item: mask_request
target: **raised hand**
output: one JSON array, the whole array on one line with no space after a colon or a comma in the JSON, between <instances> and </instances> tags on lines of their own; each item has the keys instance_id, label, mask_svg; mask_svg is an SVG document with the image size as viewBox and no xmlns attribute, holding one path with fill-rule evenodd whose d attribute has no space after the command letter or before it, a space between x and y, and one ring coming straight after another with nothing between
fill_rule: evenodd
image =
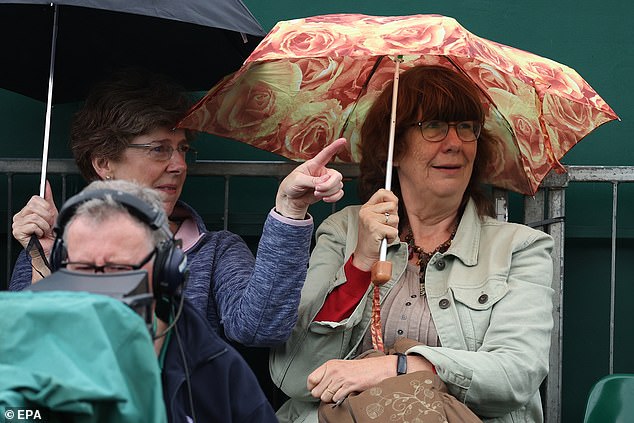
<instances>
[{"instance_id":1,"label":"raised hand","mask_svg":"<svg viewBox=\"0 0 634 423\"><path fill-rule=\"evenodd\" d=\"M346 145L346 141L343 137L331 143L313 158L296 167L281 183L276 196L276 210L284 216L296 219L303 219L310 205L318 201L335 202L343 197L343 189L342 175L337 171L326 167L330 160Z\"/></svg>"},{"instance_id":2,"label":"raised hand","mask_svg":"<svg viewBox=\"0 0 634 423\"><path fill-rule=\"evenodd\" d=\"M33 234L38 238L46 256L49 257L55 238L53 232L53 228L58 215L58 211L54 202L50 184L47 180L46 185L44 198L37 196L33 196L21 210L13 216L12 233L14 237L22 246L26 248ZM38 251L33 251L31 257L34 259L32 265L42 274L38 275L34 272L33 281L38 280L48 273L48 269L44 268L42 260L34 260L39 257Z\"/></svg>"}]
</instances>

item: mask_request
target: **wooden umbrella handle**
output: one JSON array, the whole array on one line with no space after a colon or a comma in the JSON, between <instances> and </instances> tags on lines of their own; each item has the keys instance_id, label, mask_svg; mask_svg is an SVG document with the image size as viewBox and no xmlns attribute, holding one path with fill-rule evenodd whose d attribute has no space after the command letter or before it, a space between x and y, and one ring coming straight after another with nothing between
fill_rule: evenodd
<instances>
[{"instance_id":1,"label":"wooden umbrella handle","mask_svg":"<svg viewBox=\"0 0 634 423\"><path fill-rule=\"evenodd\" d=\"M374 284L379 286L384 284L391 279L392 267L392 262L388 261L377 261L372 265L371 270L371 280Z\"/></svg>"}]
</instances>

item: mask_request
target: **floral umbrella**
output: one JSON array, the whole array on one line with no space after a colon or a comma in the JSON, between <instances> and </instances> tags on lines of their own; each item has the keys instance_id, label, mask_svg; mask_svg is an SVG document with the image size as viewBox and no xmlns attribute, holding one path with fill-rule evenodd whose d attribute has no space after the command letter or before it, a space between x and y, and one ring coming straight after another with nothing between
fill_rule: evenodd
<instances>
[{"instance_id":1,"label":"floral umbrella","mask_svg":"<svg viewBox=\"0 0 634 423\"><path fill-rule=\"evenodd\" d=\"M372 103L389 82L393 81L392 112L385 189L391 189L392 157L399 71L421 64L444 66L466 75L479 87L487 115L485 127L491 132L497 145L497 156L487 166L488 183L532 196L550 169L565 170L558 160L586 135L600 125L618 117L594 90L572 69L549 59L478 37L460 26L454 19L437 15L419 15L399 17L378 17L350 14L337 14L279 22L248 58L241 69L217 84L193 108L179 126L239 140L293 159L308 159L336 138L343 136L349 140L350 149L337 157L341 161L358 161L357 145L361 126ZM373 297L371 331L373 348L383 350L380 316L380 285L391 278L391 263L386 261L387 243L384 239L380 249L380 260L372 267Z\"/></svg>"},{"instance_id":2,"label":"floral umbrella","mask_svg":"<svg viewBox=\"0 0 634 423\"><path fill-rule=\"evenodd\" d=\"M279 22L248 58L242 68L213 87L182 122L180 126L238 140L295 160L306 160L339 136L348 138L350 149L337 157L339 161L354 162L360 160L356 147L364 117L373 101L393 77L396 65L394 57L401 56L400 70L421 64L442 65L467 75L480 89L487 112L486 126L496 137L498 156L489 166L488 182L499 187L532 195L551 168L565 171L559 161L576 143L601 124L618 118L616 114L582 77L572 69L549 59L478 37L465 29L454 19L438 15L419 15L396 17L379 17L355 14L335 14Z\"/></svg>"}]
</instances>

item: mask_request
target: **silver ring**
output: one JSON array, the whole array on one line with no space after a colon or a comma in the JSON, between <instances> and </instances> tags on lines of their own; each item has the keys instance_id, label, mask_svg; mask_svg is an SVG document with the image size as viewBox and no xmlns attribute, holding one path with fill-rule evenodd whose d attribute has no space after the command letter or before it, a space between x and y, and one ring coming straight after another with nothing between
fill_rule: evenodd
<instances>
[{"instance_id":1,"label":"silver ring","mask_svg":"<svg viewBox=\"0 0 634 423\"><path fill-rule=\"evenodd\" d=\"M333 397L336 392L334 392L331 390L327 388L326 387L326 391L329 392Z\"/></svg>"},{"instance_id":2,"label":"silver ring","mask_svg":"<svg viewBox=\"0 0 634 423\"><path fill-rule=\"evenodd\" d=\"M385 214L385 224L388 224L389 222L389 220L390 214L387 212L383 214Z\"/></svg>"}]
</instances>

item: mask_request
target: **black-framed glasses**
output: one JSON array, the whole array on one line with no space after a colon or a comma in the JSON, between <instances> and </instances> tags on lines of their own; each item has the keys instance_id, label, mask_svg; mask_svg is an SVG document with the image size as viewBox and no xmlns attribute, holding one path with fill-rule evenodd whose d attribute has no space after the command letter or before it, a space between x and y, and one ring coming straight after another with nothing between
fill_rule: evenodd
<instances>
[{"instance_id":1,"label":"black-framed glasses","mask_svg":"<svg viewBox=\"0 0 634 423\"><path fill-rule=\"evenodd\" d=\"M445 139L448 133L450 127L455 127L457 134L461 141L466 142L472 142L476 141L480 134L481 130L481 124L476 121L465 121L454 123L449 123L445 121L434 120L432 121L418 122L414 125L418 126L424 139L430 142L439 142Z\"/></svg>"},{"instance_id":2,"label":"black-framed glasses","mask_svg":"<svg viewBox=\"0 0 634 423\"><path fill-rule=\"evenodd\" d=\"M195 149L188 144L179 144L175 150L171 145L164 143L154 143L140 144L130 144L126 147L129 148L145 149L148 155L152 160L159 161L169 161L172 157L175 151L179 153L184 158L187 163L191 163L195 162L197 153Z\"/></svg>"},{"instance_id":3,"label":"black-framed glasses","mask_svg":"<svg viewBox=\"0 0 634 423\"><path fill-rule=\"evenodd\" d=\"M73 262L66 260L61 262L61 266L71 271L85 273L112 273L136 270L141 268L153 258L157 251L155 248L139 263L135 264L104 263L104 265L98 266L93 263L79 262Z\"/></svg>"}]
</instances>

